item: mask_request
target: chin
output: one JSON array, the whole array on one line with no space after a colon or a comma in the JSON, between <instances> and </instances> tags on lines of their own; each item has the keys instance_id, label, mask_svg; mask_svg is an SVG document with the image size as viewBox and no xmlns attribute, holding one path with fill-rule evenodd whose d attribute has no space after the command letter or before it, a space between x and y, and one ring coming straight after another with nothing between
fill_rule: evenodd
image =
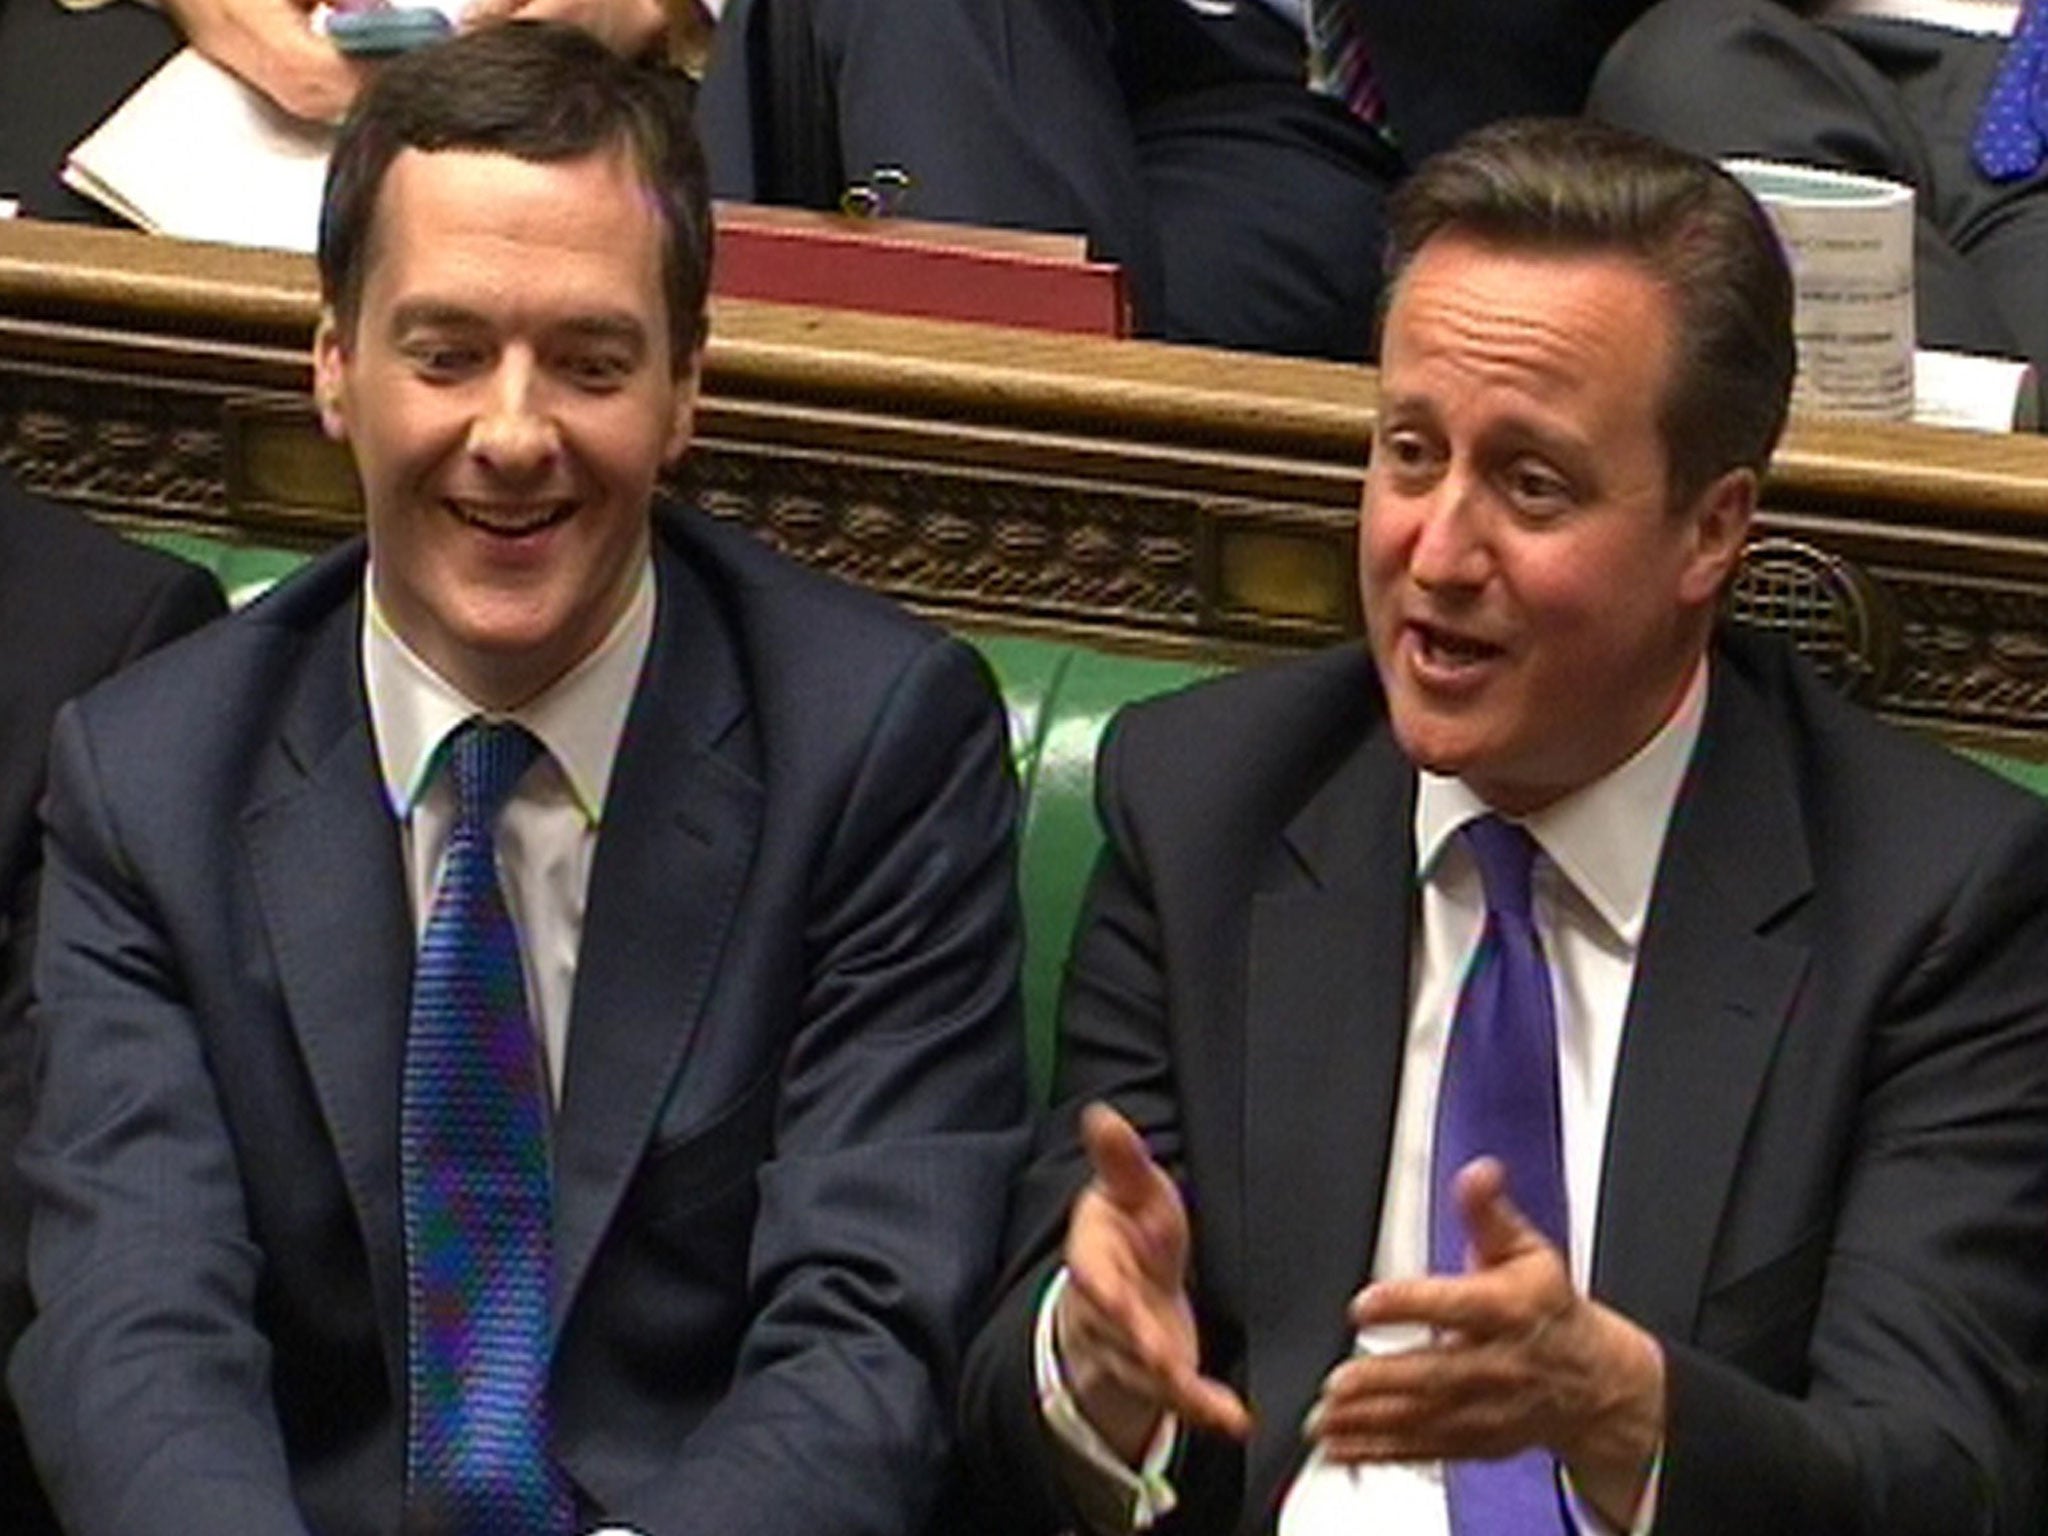
<instances>
[{"instance_id":1,"label":"chin","mask_svg":"<svg viewBox=\"0 0 2048 1536\"><path fill-rule=\"evenodd\" d=\"M1482 744L1474 740L1470 731L1461 724L1398 708L1391 710L1390 721L1397 742L1406 756L1418 769L1450 777L1466 777L1474 763L1484 757Z\"/></svg>"}]
</instances>

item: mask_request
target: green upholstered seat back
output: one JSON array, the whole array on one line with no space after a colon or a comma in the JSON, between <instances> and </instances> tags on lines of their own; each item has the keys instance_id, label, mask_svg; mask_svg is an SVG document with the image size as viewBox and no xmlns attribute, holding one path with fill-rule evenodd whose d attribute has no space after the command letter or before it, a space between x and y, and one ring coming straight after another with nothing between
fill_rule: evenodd
<instances>
[{"instance_id":1,"label":"green upholstered seat back","mask_svg":"<svg viewBox=\"0 0 2048 1536\"><path fill-rule=\"evenodd\" d=\"M1110 717L1123 703L1180 688L1214 671L1214 667L1116 654L1074 644L1018 636L983 634L969 636L989 661L1005 699L1024 810L1020 846L1020 880L1026 937L1023 989L1033 1087L1042 1092L1050 1083L1059 996L1072 929L1102 840L1093 802L1093 767L1097 746Z\"/></svg>"}]
</instances>

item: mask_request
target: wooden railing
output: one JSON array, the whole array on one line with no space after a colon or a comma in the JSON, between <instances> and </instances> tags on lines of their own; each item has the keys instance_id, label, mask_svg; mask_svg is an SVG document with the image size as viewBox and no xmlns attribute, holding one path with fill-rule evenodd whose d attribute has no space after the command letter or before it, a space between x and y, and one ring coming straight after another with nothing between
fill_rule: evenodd
<instances>
[{"instance_id":1,"label":"wooden railing","mask_svg":"<svg viewBox=\"0 0 2048 1536\"><path fill-rule=\"evenodd\" d=\"M715 305L693 451L676 474L677 490L795 554L960 622L1049 631L1154 650L1227 655L1324 643L1356 629L1353 516L1377 392L1368 368L733 301ZM232 539L313 546L354 528L358 517L346 455L320 438L307 402L316 288L307 260L63 226L0 222L0 457L30 488L129 523L194 524ZM1786 628L1845 684L1884 712L1956 736L2048 758L2048 440L1809 420L1794 423L1766 492L1765 513L1734 602L1749 619Z\"/></svg>"}]
</instances>

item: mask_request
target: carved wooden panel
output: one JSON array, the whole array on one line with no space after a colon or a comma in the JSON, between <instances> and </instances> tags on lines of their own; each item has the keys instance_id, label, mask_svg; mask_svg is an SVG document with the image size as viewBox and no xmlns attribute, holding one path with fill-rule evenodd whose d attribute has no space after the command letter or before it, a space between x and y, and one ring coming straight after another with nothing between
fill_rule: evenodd
<instances>
[{"instance_id":1,"label":"carved wooden panel","mask_svg":"<svg viewBox=\"0 0 2048 1536\"><path fill-rule=\"evenodd\" d=\"M1357 631L1354 519L1377 388L1370 370L1173 347L732 302L715 306L692 454L673 477L676 490L801 558L959 620L1221 655L1326 643ZM319 435L309 406L307 350L318 305L310 265L301 259L16 221L0 223L0 459L34 490L124 519L199 524L227 538L314 545L359 525L347 455ZM1743 619L1787 632L1840 684L1888 714L2048 755L2048 441L1806 419L1794 423L1771 477L1754 547L1729 601Z\"/></svg>"}]
</instances>

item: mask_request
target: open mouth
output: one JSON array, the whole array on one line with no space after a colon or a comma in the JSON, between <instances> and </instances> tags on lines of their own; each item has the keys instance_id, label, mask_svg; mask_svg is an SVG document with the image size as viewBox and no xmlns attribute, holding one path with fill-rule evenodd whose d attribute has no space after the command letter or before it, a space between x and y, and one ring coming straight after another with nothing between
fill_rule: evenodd
<instances>
[{"instance_id":1,"label":"open mouth","mask_svg":"<svg viewBox=\"0 0 2048 1536\"><path fill-rule=\"evenodd\" d=\"M449 499L445 504L454 516L468 527L502 538L523 538L542 532L567 520L574 510L574 503L569 501L539 503L485 503Z\"/></svg>"},{"instance_id":2,"label":"open mouth","mask_svg":"<svg viewBox=\"0 0 2048 1536\"><path fill-rule=\"evenodd\" d=\"M1495 643L1423 622L1411 621L1408 627L1420 659L1428 666L1447 669L1475 666L1497 659L1505 654L1505 648Z\"/></svg>"}]
</instances>

